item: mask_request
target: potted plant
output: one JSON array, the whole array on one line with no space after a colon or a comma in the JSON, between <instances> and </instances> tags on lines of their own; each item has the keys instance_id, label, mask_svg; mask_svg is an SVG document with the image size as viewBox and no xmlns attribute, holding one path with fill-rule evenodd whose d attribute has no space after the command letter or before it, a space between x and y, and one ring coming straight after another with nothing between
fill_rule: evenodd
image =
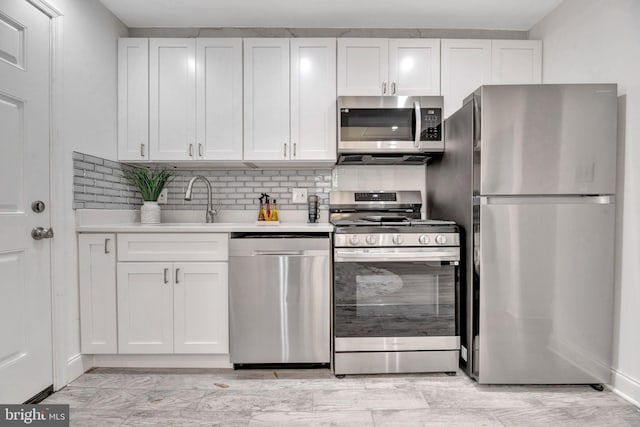
<instances>
[{"instance_id":1,"label":"potted plant","mask_svg":"<svg viewBox=\"0 0 640 427\"><path fill-rule=\"evenodd\" d=\"M124 171L124 175L133 185L137 187L141 194L143 201L143 205L141 208L141 223L146 224L156 224L160 223L160 208L157 201L165 185L169 182L172 175L168 170L163 169L137 168L133 168Z\"/></svg>"}]
</instances>

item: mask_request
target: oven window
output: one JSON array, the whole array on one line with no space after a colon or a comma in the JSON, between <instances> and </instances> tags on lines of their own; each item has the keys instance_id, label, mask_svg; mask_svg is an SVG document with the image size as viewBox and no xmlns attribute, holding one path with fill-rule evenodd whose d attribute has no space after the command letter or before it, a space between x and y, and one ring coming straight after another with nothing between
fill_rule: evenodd
<instances>
[{"instance_id":1,"label":"oven window","mask_svg":"<svg viewBox=\"0 0 640 427\"><path fill-rule=\"evenodd\" d=\"M415 119L414 110L410 108L392 109L358 109L351 108L341 111L341 124L340 135L342 141L413 141L414 137Z\"/></svg>"},{"instance_id":2,"label":"oven window","mask_svg":"<svg viewBox=\"0 0 640 427\"><path fill-rule=\"evenodd\" d=\"M455 336L457 331L456 316L456 297L457 267L436 262L335 262L334 278L335 319L334 326L336 337L405 337L428 336Z\"/></svg>"}]
</instances>

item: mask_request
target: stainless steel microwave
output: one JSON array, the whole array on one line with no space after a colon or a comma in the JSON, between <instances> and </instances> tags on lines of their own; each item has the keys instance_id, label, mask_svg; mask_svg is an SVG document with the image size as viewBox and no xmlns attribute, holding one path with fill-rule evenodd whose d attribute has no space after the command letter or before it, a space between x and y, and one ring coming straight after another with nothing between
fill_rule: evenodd
<instances>
[{"instance_id":1,"label":"stainless steel microwave","mask_svg":"<svg viewBox=\"0 0 640 427\"><path fill-rule=\"evenodd\" d=\"M338 98L338 145L339 163L349 163L348 159L352 158L356 163L359 155L369 155L370 163L394 163L391 160L375 162L375 159L389 159L424 158L426 153L440 153L444 151L443 106L443 96L420 97L400 96L343 96Z\"/></svg>"}]
</instances>

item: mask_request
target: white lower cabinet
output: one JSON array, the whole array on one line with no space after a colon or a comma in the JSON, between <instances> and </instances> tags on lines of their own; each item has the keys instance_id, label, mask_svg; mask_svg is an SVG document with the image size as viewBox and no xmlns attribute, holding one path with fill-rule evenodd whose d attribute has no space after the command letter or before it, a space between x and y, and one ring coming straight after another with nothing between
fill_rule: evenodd
<instances>
[{"instance_id":1,"label":"white lower cabinet","mask_svg":"<svg viewBox=\"0 0 640 427\"><path fill-rule=\"evenodd\" d=\"M79 264L82 352L88 354L226 354L229 350L228 295L228 237L227 233L137 234L111 234L97 233L79 235ZM152 252L156 252L155 261L148 260ZM195 258L197 262L183 261Z\"/></svg>"},{"instance_id":2,"label":"white lower cabinet","mask_svg":"<svg viewBox=\"0 0 640 427\"><path fill-rule=\"evenodd\" d=\"M228 340L228 267L228 263L175 263L174 268L173 306L174 332L174 353L228 353Z\"/></svg>"},{"instance_id":3,"label":"white lower cabinet","mask_svg":"<svg viewBox=\"0 0 640 427\"><path fill-rule=\"evenodd\" d=\"M81 321L81 352L88 354L112 354L117 353L116 285L116 263L115 234L80 234L78 240L80 313Z\"/></svg>"},{"instance_id":4,"label":"white lower cabinet","mask_svg":"<svg viewBox=\"0 0 640 427\"><path fill-rule=\"evenodd\" d=\"M228 326L227 263L174 263L120 262L118 266L118 341L120 353L140 354L155 353L228 353Z\"/></svg>"},{"instance_id":5,"label":"white lower cabinet","mask_svg":"<svg viewBox=\"0 0 640 427\"><path fill-rule=\"evenodd\" d=\"M118 263L117 271L118 309L118 337L119 353L173 353L173 265L169 263L142 263Z\"/></svg>"}]
</instances>

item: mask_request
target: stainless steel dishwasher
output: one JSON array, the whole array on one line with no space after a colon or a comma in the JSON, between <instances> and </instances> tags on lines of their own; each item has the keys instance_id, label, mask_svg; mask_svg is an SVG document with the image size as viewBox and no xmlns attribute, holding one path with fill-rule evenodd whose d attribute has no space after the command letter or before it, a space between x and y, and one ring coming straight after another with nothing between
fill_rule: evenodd
<instances>
[{"instance_id":1,"label":"stainless steel dishwasher","mask_svg":"<svg viewBox=\"0 0 640 427\"><path fill-rule=\"evenodd\" d=\"M328 233L232 233L229 246L230 358L235 367L256 364L329 364L331 355L330 342L330 315L331 311L330 290L330 239Z\"/></svg>"}]
</instances>

